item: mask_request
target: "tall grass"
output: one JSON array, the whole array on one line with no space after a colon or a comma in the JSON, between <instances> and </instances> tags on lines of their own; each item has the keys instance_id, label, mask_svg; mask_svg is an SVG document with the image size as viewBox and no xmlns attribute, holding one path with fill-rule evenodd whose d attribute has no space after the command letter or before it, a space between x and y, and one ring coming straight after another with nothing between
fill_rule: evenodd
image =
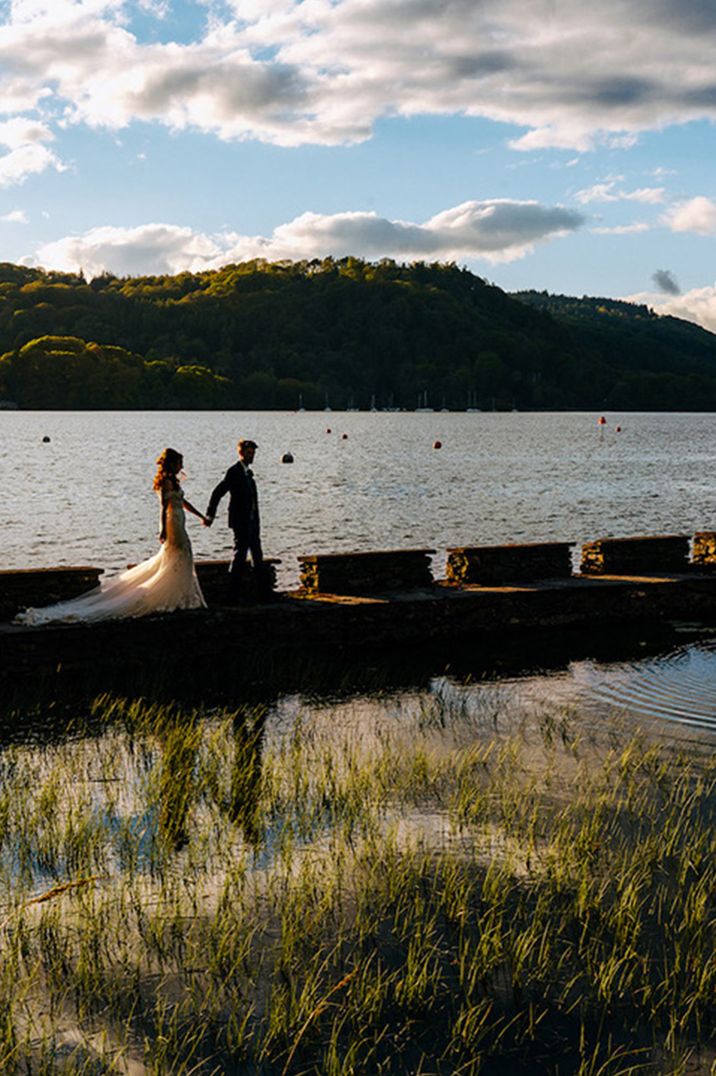
<instances>
[{"instance_id":1,"label":"tall grass","mask_svg":"<svg viewBox=\"0 0 716 1076\"><path fill-rule=\"evenodd\" d=\"M14 1073L322 1073L544 1073L712 1072L716 982L716 761L695 747L675 748L636 736L599 745L580 740L570 714L551 714L532 733L500 737L455 700L433 699L416 719L378 728L332 726L329 715L309 709L278 733L262 707L210 714L104 696L94 704L94 721L105 722L104 736L67 738L43 747L9 746L0 757L0 1072Z\"/></svg>"}]
</instances>

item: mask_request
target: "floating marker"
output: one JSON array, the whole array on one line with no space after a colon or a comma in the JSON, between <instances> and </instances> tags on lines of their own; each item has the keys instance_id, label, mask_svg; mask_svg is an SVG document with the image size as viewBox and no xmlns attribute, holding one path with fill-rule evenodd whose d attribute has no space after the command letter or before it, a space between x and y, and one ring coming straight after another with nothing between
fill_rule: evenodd
<instances>
[{"instance_id":1,"label":"floating marker","mask_svg":"<svg viewBox=\"0 0 716 1076\"><path fill-rule=\"evenodd\" d=\"M281 462L285 464L289 464L294 462L294 456L289 452L285 452L281 458Z\"/></svg>"},{"instance_id":2,"label":"floating marker","mask_svg":"<svg viewBox=\"0 0 716 1076\"><path fill-rule=\"evenodd\" d=\"M442 442L439 440L435 440L433 443L433 449L441 449L442 447Z\"/></svg>"},{"instance_id":3,"label":"floating marker","mask_svg":"<svg viewBox=\"0 0 716 1076\"><path fill-rule=\"evenodd\" d=\"M332 429L329 427L325 430L326 434L330 434L332 433Z\"/></svg>"},{"instance_id":4,"label":"floating marker","mask_svg":"<svg viewBox=\"0 0 716 1076\"><path fill-rule=\"evenodd\" d=\"M615 432L618 433L620 433L622 428L620 427L622 426L616 426L615 428Z\"/></svg>"},{"instance_id":5,"label":"floating marker","mask_svg":"<svg viewBox=\"0 0 716 1076\"><path fill-rule=\"evenodd\" d=\"M348 439L348 435L347 433L343 433L341 436L342 441L343 440L347 440Z\"/></svg>"},{"instance_id":6,"label":"floating marker","mask_svg":"<svg viewBox=\"0 0 716 1076\"><path fill-rule=\"evenodd\" d=\"M598 420L598 425L600 426L604 426L607 424L607 420L604 416L600 416Z\"/></svg>"},{"instance_id":7,"label":"floating marker","mask_svg":"<svg viewBox=\"0 0 716 1076\"><path fill-rule=\"evenodd\" d=\"M48 435L44 435L42 439L43 444L44 443L50 443L51 439Z\"/></svg>"}]
</instances>

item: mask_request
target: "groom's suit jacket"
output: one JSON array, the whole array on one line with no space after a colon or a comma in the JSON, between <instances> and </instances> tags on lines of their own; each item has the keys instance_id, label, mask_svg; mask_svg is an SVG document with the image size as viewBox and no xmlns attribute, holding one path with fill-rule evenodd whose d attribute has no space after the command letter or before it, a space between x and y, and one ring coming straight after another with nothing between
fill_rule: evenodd
<instances>
[{"instance_id":1,"label":"groom's suit jacket","mask_svg":"<svg viewBox=\"0 0 716 1076\"><path fill-rule=\"evenodd\" d=\"M212 492L206 514L209 517L214 518L219 502L228 493L230 497L229 501L228 522L231 529L242 534L259 533L259 512L256 486L252 473L247 474L242 463L239 461L228 469L224 478Z\"/></svg>"}]
</instances>

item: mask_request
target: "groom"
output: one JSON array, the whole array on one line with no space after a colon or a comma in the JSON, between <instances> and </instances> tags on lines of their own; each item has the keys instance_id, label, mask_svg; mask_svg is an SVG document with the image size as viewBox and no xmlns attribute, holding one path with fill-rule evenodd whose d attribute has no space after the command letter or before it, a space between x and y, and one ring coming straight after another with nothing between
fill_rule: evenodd
<instances>
[{"instance_id":1,"label":"groom","mask_svg":"<svg viewBox=\"0 0 716 1076\"><path fill-rule=\"evenodd\" d=\"M260 524L257 492L251 465L254 459L257 446L252 440L241 439L237 446L239 461L228 469L224 478L213 490L206 513L206 525L211 527L219 503L226 493L230 494L228 520L234 536L234 550L230 568L230 579L229 596L231 603L238 603L241 598L241 584L247 553L251 552L253 568L259 594L265 596L266 587L263 569L263 557L260 538Z\"/></svg>"}]
</instances>

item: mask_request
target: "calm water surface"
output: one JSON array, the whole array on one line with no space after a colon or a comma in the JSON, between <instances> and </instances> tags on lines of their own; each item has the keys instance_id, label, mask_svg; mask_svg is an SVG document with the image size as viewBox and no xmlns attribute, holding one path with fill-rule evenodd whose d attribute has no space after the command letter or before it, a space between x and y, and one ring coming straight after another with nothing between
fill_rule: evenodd
<instances>
[{"instance_id":1,"label":"calm water surface","mask_svg":"<svg viewBox=\"0 0 716 1076\"><path fill-rule=\"evenodd\" d=\"M30 567L92 562L112 571L155 552L159 513L151 487L154 459L166 444L178 448L185 455L187 497L203 511L211 490L235 458L235 441L242 435L260 443L254 470L259 484L265 553L282 559L281 581L285 586L296 580L296 556L301 553L417 547L444 549L450 545L557 539L578 542L602 536L693 531L715 527L716 416L709 414L608 414L608 427L600 433L594 413L305 413L0 412L0 472L3 494L2 567ZM188 521L197 557L224 557L231 548L223 507L211 531ZM281 454L292 451L294 464L280 464Z\"/></svg>"}]
</instances>

